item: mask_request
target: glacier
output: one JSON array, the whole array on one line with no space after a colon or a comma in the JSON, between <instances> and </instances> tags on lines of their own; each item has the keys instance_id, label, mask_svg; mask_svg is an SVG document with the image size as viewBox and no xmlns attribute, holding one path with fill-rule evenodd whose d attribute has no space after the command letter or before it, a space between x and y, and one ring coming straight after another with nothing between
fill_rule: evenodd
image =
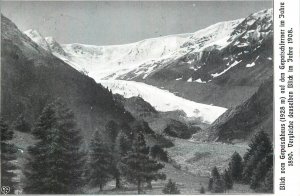
<instances>
[{"instance_id":1,"label":"glacier","mask_svg":"<svg viewBox=\"0 0 300 196\"><path fill-rule=\"evenodd\" d=\"M99 82L105 87L109 89L115 94L119 94L127 98L138 96L142 97L146 101L150 103L156 110L164 112L169 111L181 110L181 111L185 112L186 116L192 118L200 118L206 123L210 124L214 121L227 110L226 108L204 104L199 103L185 99L174 94L166 90L163 90L153 86L141 82L118 80L100 80Z\"/></svg>"}]
</instances>

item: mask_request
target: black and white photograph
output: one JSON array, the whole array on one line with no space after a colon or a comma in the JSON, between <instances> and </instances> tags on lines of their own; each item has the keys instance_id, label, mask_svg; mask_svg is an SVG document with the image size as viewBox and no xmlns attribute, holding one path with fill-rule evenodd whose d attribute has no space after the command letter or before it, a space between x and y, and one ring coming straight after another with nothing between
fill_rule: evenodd
<instances>
[{"instance_id":1,"label":"black and white photograph","mask_svg":"<svg viewBox=\"0 0 300 196\"><path fill-rule=\"evenodd\" d=\"M190 195L213 194L274 194L274 188L274 55L274 24L273 1L1 1L1 194L34 194L127 195L146 194L150 195L177 194Z\"/></svg>"}]
</instances>

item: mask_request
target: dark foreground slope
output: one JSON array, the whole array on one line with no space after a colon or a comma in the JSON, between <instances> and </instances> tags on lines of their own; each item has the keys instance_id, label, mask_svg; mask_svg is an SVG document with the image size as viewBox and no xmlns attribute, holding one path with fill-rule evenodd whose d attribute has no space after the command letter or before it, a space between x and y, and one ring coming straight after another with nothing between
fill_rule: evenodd
<instances>
[{"instance_id":1,"label":"dark foreground slope","mask_svg":"<svg viewBox=\"0 0 300 196\"><path fill-rule=\"evenodd\" d=\"M97 83L92 79L80 73L33 42L16 27L10 20L1 15L1 73L1 115L10 122L14 121L20 114L24 114L29 122L33 124L46 103L52 102L54 99L59 98L64 102L74 111L77 122L82 131L84 136L90 136L93 131L103 128L106 123L110 120L114 120L121 123L124 121L129 122L134 119L121 105L114 101L113 96L109 91Z\"/></svg>"},{"instance_id":2,"label":"dark foreground slope","mask_svg":"<svg viewBox=\"0 0 300 196\"><path fill-rule=\"evenodd\" d=\"M268 133L271 138L273 137L273 77L270 77L261 85L257 92L246 101L236 107L232 108L228 110L222 115L207 129L203 132L198 133L194 135L194 138L198 140L214 140L226 142L230 142L236 140L247 140L253 136L257 131L262 130Z\"/></svg>"}]
</instances>

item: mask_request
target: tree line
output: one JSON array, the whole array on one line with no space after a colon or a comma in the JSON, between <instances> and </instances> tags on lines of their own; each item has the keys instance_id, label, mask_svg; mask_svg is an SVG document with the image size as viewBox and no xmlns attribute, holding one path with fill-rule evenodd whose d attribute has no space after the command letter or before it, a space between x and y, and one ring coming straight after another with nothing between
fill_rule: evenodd
<instances>
[{"instance_id":1,"label":"tree line","mask_svg":"<svg viewBox=\"0 0 300 196\"><path fill-rule=\"evenodd\" d=\"M27 152L26 161L21 169L25 177L22 182L23 192L27 194L73 194L84 193L84 189L86 185L97 187L102 190L108 181L115 180L115 188L118 189L122 188L121 178L137 186L138 193L142 193L143 185L146 184L151 188L151 182L157 180L166 178L165 174L159 171L165 166L157 159L166 159L166 155L162 149L158 146L150 147L146 145L145 132L144 127L142 123L137 123L132 126L124 123L121 127L114 121L109 121L106 125L104 131L96 131L90 142L88 150L82 148L83 139L77 126L73 112L69 109L60 101L58 100L45 106L38 119L31 131L23 116L19 117L14 124L14 129L20 129L24 132L30 132L34 137L36 141L33 145L28 147ZM10 193L12 193L18 184L13 178L17 176L11 171L18 168L11 161L16 159L17 147L9 142L13 137L13 132L5 121L1 118L0 124L1 132L1 184L7 186L11 187Z\"/></svg>"},{"instance_id":2,"label":"tree line","mask_svg":"<svg viewBox=\"0 0 300 196\"><path fill-rule=\"evenodd\" d=\"M12 194L18 184L14 179L16 175L12 170L21 169L25 177L22 182L23 192L29 194L68 194L83 193L87 185L98 187L102 191L107 183L114 180L116 189L122 189L122 179L137 186L138 194L143 193L143 187L145 183L151 189L151 181L166 180L166 175L160 171L164 166L161 162L168 162L168 155L160 146L156 145L149 147L146 143L145 134L148 128L142 123L137 123L131 126L125 123L120 126L114 121L109 121L103 130L96 130L90 142L88 150L82 148L83 139L77 126L73 112L60 101L56 101L45 106L33 128L26 122L23 115L20 115L10 128L5 120L0 117L1 141L1 185L9 186ZM228 166L221 174L216 166L211 170L211 176L209 180L207 190L214 193L224 193L231 189L234 183L250 184L250 188L258 192L273 192L273 146L266 132L260 131L254 136L249 145L249 149L242 158L237 152L232 155ZM13 137L13 130L30 133L35 137L37 143L28 147L26 160L23 168L19 168L12 162L16 159L17 147L10 142ZM179 194L180 191L176 183L169 179L162 192L166 194ZM199 192L205 194L205 188L201 185Z\"/></svg>"}]
</instances>

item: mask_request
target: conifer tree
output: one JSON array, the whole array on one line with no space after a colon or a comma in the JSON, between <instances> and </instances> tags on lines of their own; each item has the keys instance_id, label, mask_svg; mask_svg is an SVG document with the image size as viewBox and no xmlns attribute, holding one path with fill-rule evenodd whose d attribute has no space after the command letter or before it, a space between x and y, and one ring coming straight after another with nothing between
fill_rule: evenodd
<instances>
[{"instance_id":1,"label":"conifer tree","mask_svg":"<svg viewBox=\"0 0 300 196\"><path fill-rule=\"evenodd\" d=\"M213 167L211 174L211 175L213 179L214 182L215 180L220 178L220 174L217 168L218 167Z\"/></svg>"},{"instance_id":2,"label":"conifer tree","mask_svg":"<svg viewBox=\"0 0 300 196\"><path fill-rule=\"evenodd\" d=\"M121 175L118 165L122 158L123 157L131 150L132 141L130 140L128 135L121 130L117 136L114 146L110 147L112 148L112 159L111 166L110 170L115 180L115 184L116 189L120 189L122 185L121 180Z\"/></svg>"},{"instance_id":3,"label":"conifer tree","mask_svg":"<svg viewBox=\"0 0 300 196\"><path fill-rule=\"evenodd\" d=\"M124 176L128 181L132 183L137 184L138 194L140 194L142 190L142 184L149 181L161 179L165 179L165 175L157 171L161 169L165 166L164 165L150 158L149 153L149 149L146 145L143 134L142 133L138 133L134 139L132 147L132 149L127 155L122 158L119 164L120 171L121 171Z\"/></svg>"},{"instance_id":4,"label":"conifer tree","mask_svg":"<svg viewBox=\"0 0 300 196\"><path fill-rule=\"evenodd\" d=\"M80 193L84 185L83 176L85 160L84 154L80 151L81 143L81 138L74 119L74 114L63 104L59 101L50 104L45 107L36 124L36 126L32 132L38 142L35 145L28 148L29 156L26 163L24 172L23 172L26 178L25 182L24 191L25 193L36 194L63 194Z\"/></svg>"},{"instance_id":5,"label":"conifer tree","mask_svg":"<svg viewBox=\"0 0 300 196\"><path fill-rule=\"evenodd\" d=\"M214 181L214 185L213 192L216 193L223 193L225 190L225 184L223 178L219 177L221 178L219 178Z\"/></svg>"},{"instance_id":6,"label":"conifer tree","mask_svg":"<svg viewBox=\"0 0 300 196\"><path fill-rule=\"evenodd\" d=\"M165 186L162 191L164 194L180 194L180 190L178 188L177 184L170 179L169 179L167 184Z\"/></svg>"},{"instance_id":7,"label":"conifer tree","mask_svg":"<svg viewBox=\"0 0 300 196\"><path fill-rule=\"evenodd\" d=\"M233 186L233 182L232 177L226 169L225 169L223 177L224 178L225 188L227 190L232 189Z\"/></svg>"},{"instance_id":8,"label":"conifer tree","mask_svg":"<svg viewBox=\"0 0 300 196\"><path fill-rule=\"evenodd\" d=\"M105 130L109 137L111 141L111 143L115 143L115 141L117 137L119 131L119 127L117 123L115 121L111 120L105 125Z\"/></svg>"},{"instance_id":9,"label":"conifer tree","mask_svg":"<svg viewBox=\"0 0 300 196\"><path fill-rule=\"evenodd\" d=\"M268 155L273 153L272 144L268 136L264 131L260 131L254 136L249 145L249 150L245 153L244 158L243 178L244 182L249 183L250 183L254 170L257 166L260 160L262 160Z\"/></svg>"},{"instance_id":10,"label":"conifer tree","mask_svg":"<svg viewBox=\"0 0 300 196\"><path fill-rule=\"evenodd\" d=\"M10 161L16 160L16 155L17 149L15 145L11 144L8 143L8 141L13 139L13 131L10 130L6 121L1 117L0 118L0 123L1 143L1 187L6 186L10 188L9 193L13 194L17 184L13 179L16 175L11 171L17 169L16 165L15 165Z\"/></svg>"},{"instance_id":11,"label":"conifer tree","mask_svg":"<svg viewBox=\"0 0 300 196\"><path fill-rule=\"evenodd\" d=\"M211 192L217 193L221 193L224 192L225 186L224 188L225 184L224 186L224 181L221 176L217 168L218 167L214 167L212 170L211 175L212 181L212 185Z\"/></svg>"},{"instance_id":12,"label":"conifer tree","mask_svg":"<svg viewBox=\"0 0 300 196\"><path fill-rule=\"evenodd\" d=\"M209 178L208 187L208 191L212 191L213 187L213 178L211 177Z\"/></svg>"},{"instance_id":13,"label":"conifer tree","mask_svg":"<svg viewBox=\"0 0 300 196\"><path fill-rule=\"evenodd\" d=\"M200 189L200 194L205 194L205 189L202 185Z\"/></svg>"},{"instance_id":14,"label":"conifer tree","mask_svg":"<svg viewBox=\"0 0 300 196\"><path fill-rule=\"evenodd\" d=\"M120 172L117 166L119 161L119 153L120 152L116 151L115 145L116 147L116 142L117 136L120 130L118 124L114 121L112 120L108 122L105 127L106 134L108 135L110 141L110 145L112 156L111 168L110 169L112 175L115 180L115 184L116 189L120 189L121 187L121 185Z\"/></svg>"},{"instance_id":15,"label":"conifer tree","mask_svg":"<svg viewBox=\"0 0 300 196\"><path fill-rule=\"evenodd\" d=\"M119 154L119 158L118 158L119 160L128 153L131 149L132 141L130 141L129 137L122 131L120 131L116 139L115 150Z\"/></svg>"},{"instance_id":16,"label":"conifer tree","mask_svg":"<svg viewBox=\"0 0 300 196\"><path fill-rule=\"evenodd\" d=\"M261 185L262 185L264 181L268 171L270 171L270 168L273 168L273 154L270 153L270 154L265 157L264 159L259 161L253 172L253 174L250 181L250 188L251 188L258 191L259 189L260 191Z\"/></svg>"},{"instance_id":17,"label":"conifer tree","mask_svg":"<svg viewBox=\"0 0 300 196\"><path fill-rule=\"evenodd\" d=\"M265 178L262 184L260 190L262 191L260 192L272 193L274 192L273 181L274 180L273 177L273 167L270 167L268 172L267 173Z\"/></svg>"},{"instance_id":18,"label":"conifer tree","mask_svg":"<svg viewBox=\"0 0 300 196\"><path fill-rule=\"evenodd\" d=\"M109 145L105 143L101 137L100 133L98 131L96 132L95 132L94 136L90 144L90 151L89 172L89 182L94 186L99 186L100 190L101 191L102 191L104 186L108 181L111 178L110 171L112 157Z\"/></svg>"},{"instance_id":19,"label":"conifer tree","mask_svg":"<svg viewBox=\"0 0 300 196\"><path fill-rule=\"evenodd\" d=\"M234 152L232 156L231 155L231 160L229 164L229 168L228 170L230 171L228 171L231 176L233 181L238 182L242 179L243 165L242 161L242 157L238 154L240 153Z\"/></svg>"},{"instance_id":20,"label":"conifer tree","mask_svg":"<svg viewBox=\"0 0 300 196\"><path fill-rule=\"evenodd\" d=\"M168 154L165 150L163 150L159 145L155 145L151 147L150 150L150 156L154 159L160 160L166 162L168 162L169 159Z\"/></svg>"}]
</instances>

